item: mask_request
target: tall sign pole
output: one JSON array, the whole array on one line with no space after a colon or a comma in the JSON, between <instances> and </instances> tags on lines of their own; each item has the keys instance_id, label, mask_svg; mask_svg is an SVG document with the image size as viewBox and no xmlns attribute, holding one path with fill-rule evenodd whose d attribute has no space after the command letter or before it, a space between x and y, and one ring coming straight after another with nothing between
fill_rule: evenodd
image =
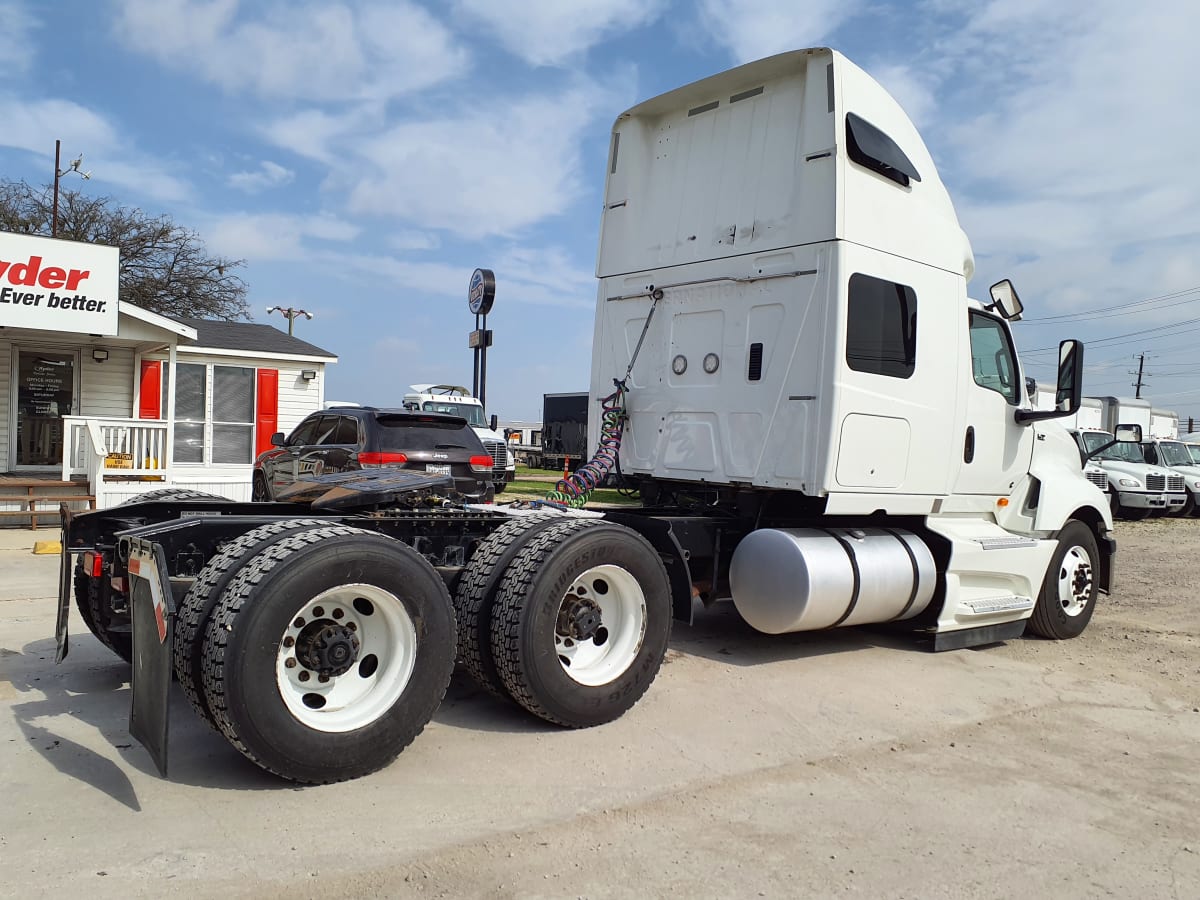
<instances>
[{"instance_id":1,"label":"tall sign pole","mask_svg":"<svg viewBox=\"0 0 1200 900\"><path fill-rule=\"evenodd\" d=\"M487 314L493 305L495 294L495 274L489 269L476 269L473 273L469 284L468 301L471 312L475 314L475 328L469 335L469 345L473 352L474 359L472 392L486 411L486 350L492 343L492 332L487 329Z\"/></svg>"}]
</instances>

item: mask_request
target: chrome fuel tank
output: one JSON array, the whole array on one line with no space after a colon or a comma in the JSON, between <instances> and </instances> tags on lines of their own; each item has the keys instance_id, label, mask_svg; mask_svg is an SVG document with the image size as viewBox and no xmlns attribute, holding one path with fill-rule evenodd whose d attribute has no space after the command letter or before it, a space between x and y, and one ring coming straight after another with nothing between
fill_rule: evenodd
<instances>
[{"instance_id":1,"label":"chrome fuel tank","mask_svg":"<svg viewBox=\"0 0 1200 900\"><path fill-rule=\"evenodd\" d=\"M936 582L936 566L928 546L913 533L899 529L864 528L830 529L759 529L740 541L731 560L730 579L732 596L739 613L756 630L773 634L820 629L837 626L876 623L909 618L922 612L931 600Z\"/></svg>"}]
</instances>

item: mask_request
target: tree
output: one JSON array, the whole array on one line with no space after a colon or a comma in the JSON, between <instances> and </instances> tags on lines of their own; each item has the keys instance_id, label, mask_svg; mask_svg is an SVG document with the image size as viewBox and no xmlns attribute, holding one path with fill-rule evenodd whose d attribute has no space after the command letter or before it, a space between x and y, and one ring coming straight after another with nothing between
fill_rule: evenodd
<instances>
[{"instance_id":1,"label":"tree","mask_svg":"<svg viewBox=\"0 0 1200 900\"><path fill-rule=\"evenodd\" d=\"M117 205L112 198L89 196L59 187L57 238L115 246L120 250L119 298L143 309L167 315L232 321L249 318L246 296L247 284L232 271L246 262L211 256L196 232L177 225L167 215L152 216L140 210ZM34 187L24 181L0 180L0 231L50 236L53 204L52 187Z\"/></svg>"}]
</instances>

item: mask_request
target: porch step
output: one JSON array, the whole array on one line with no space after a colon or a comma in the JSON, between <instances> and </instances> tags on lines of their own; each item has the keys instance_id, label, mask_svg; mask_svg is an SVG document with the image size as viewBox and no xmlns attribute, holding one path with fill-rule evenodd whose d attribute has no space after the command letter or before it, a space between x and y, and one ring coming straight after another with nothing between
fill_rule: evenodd
<instances>
[{"instance_id":1,"label":"porch step","mask_svg":"<svg viewBox=\"0 0 1200 900\"><path fill-rule=\"evenodd\" d=\"M86 482L3 476L0 480L0 520L10 520L13 527L29 526L30 530L37 530L39 519L58 518L61 503L69 503L76 509L96 509L96 499Z\"/></svg>"}]
</instances>

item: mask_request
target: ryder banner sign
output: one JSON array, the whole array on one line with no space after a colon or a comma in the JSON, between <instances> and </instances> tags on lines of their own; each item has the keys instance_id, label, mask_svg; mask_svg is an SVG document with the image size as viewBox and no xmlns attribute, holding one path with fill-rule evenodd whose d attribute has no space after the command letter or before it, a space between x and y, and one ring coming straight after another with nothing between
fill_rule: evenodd
<instances>
[{"instance_id":1,"label":"ryder banner sign","mask_svg":"<svg viewBox=\"0 0 1200 900\"><path fill-rule=\"evenodd\" d=\"M115 336L118 330L118 294L119 250L115 247L0 232L0 326Z\"/></svg>"}]
</instances>

